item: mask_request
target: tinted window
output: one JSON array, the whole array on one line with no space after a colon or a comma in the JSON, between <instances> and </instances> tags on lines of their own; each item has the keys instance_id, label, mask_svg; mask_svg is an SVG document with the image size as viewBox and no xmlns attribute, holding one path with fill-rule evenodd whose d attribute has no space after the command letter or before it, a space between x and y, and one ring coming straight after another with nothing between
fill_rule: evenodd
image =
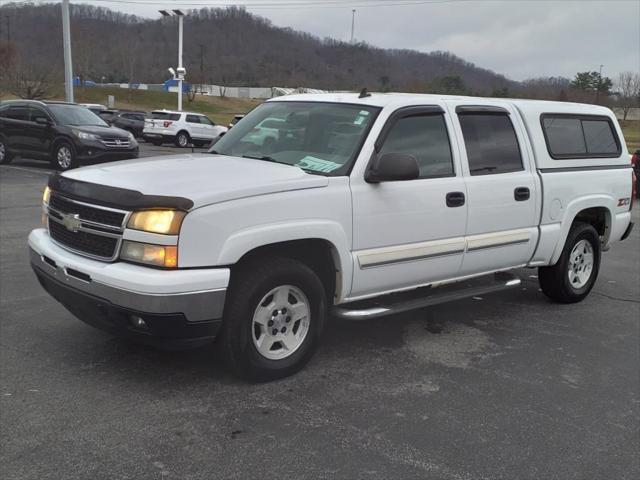
<instances>
[{"instance_id":1,"label":"tinted window","mask_svg":"<svg viewBox=\"0 0 640 480\"><path fill-rule=\"evenodd\" d=\"M557 155L574 154L586 154L586 146L580 119L574 118L545 118L543 123L550 151Z\"/></svg>"},{"instance_id":2,"label":"tinted window","mask_svg":"<svg viewBox=\"0 0 640 480\"><path fill-rule=\"evenodd\" d=\"M186 118L186 122L191 123L195 123L199 124L200 122L200 120L198 116L194 115L187 115Z\"/></svg>"},{"instance_id":3,"label":"tinted window","mask_svg":"<svg viewBox=\"0 0 640 480\"><path fill-rule=\"evenodd\" d=\"M139 121L144 122L145 118L144 115L140 114L135 114L131 116L133 119Z\"/></svg>"},{"instance_id":4,"label":"tinted window","mask_svg":"<svg viewBox=\"0 0 640 480\"><path fill-rule=\"evenodd\" d=\"M201 118L200 116L200 123L206 125L212 126L215 125L211 120L206 117L202 116Z\"/></svg>"},{"instance_id":5,"label":"tinted window","mask_svg":"<svg viewBox=\"0 0 640 480\"><path fill-rule=\"evenodd\" d=\"M169 120L176 121L180 119L180 114L175 114L163 112L152 112L151 117L152 119Z\"/></svg>"},{"instance_id":6,"label":"tinted window","mask_svg":"<svg viewBox=\"0 0 640 480\"><path fill-rule=\"evenodd\" d=\"M570 158L583 158L608 156L617 157L620 153L619 143L610 120L606 118L590 116L544 115L542 119L543 128L549 152L552 157L557 159Z\"/></svg>"},{"instance_id":7,"label":"tinted window","mask_svg":"<svg viewBox=\"0 0 640 480\"><path fill-rule=\"evenodd\" d=\"M587 146L587 152L591 154L617 154L618 150L618 146L609 122L605 120L582 120L582 125Z\"/></svg>"},{"instance_id":8,"label":"tinted window","mask_svg":"<svg viewBox=\"0 0 640 480\"><path fill-rule=\"evenodd\" d=\"M11 106L6 114L6 118L17 120L28 121L29 119L29 109L25 106Z\"/></svg>"},{"instance_id":9,"label":"tinted window","mask_svg":"<svg viewBox=\"0 0 640 480\"><path fill-rule=\"evenodd\" d=\"M454 175L451 150L447 131L443 115L425 115L401 118L395 123L385 139L379 154L397 153L413 155L418 162L421 178Z\"/></svg>"},{"instance_id":10,"label":"tinted window","mask_svg":"<svg viewBox=\"0 0 640 480\"><path fill-rule=\"evenodd\" d=\"M51 119L50 118L48 114L47 114L42 110L35 108L30 108L30 121L34 122L37 118Z\"/></svg>"},{"instance_id":11,"label":"tinted window","mask_svg":"<svg viewBox=\"0 0 640 480\"><path fill-rule=\"evenodd\" d=\"M470 113L468 114L460 114L459 118L464 138L471 175L495 174L522 170L523 166L519 146L514 128L508 115L504 114L488 114Z\"/></svg>"}]
</instances>

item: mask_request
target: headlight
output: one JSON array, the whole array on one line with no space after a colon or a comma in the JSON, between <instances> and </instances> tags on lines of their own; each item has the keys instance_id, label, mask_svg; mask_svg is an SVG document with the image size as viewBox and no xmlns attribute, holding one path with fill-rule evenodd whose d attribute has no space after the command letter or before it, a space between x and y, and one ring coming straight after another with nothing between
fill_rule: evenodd
<instances>
[{"instance_id":1,"label":"headlight","mask_svg":"<svg viewBox=\"0 0 640 480\"><path fill-rule=\"evenodd\" d=\"M175 210L145 210L133 213L128 222L127 228L153 233L172 235L178 235L182 222L187 212Z\"/></svg>"},{"instance_id":2,"label":"headlight","mask_svg":"<svg viewBox=\"0 0 640 480\"><path fill-rule=\"evenodd\" d=\"M135 141L135 137L131 132L127 132L128 134L128 136L131 141Z\"/></svg>"},{"instance_id":3,"label":"headlight","mask_svg":"<svg viewBox=\"0 0 640 480\"><path fill-rule=\"evenodd\" d=\"M142 263L157 266L171 268L176 268L178 263L177 254L177 246L167 246L147 244L125 240L123 242L120 257L122 259L138 263Z\"/></svg>"},{"instance_id":4,"label":"headlight","mask_svg":"<svg viewBox=\"0 0 640 480\"><path fill-rule=\"evenodd\" d=\"M72 131L79 139L90 140L98 140L101 138L97 135L77 130L72 130Z\"/></svg>"},{"instance_id":5,"label":"headlight","mask_svg":"<svg viewBox=\"0 0 640 480\"><path fill-rule=\"evenodd\" d=\"M48 204L50 199L51 191L49 187L47 186L46 186L43 193L43 204Z\"/></svg>"}]
</instances>

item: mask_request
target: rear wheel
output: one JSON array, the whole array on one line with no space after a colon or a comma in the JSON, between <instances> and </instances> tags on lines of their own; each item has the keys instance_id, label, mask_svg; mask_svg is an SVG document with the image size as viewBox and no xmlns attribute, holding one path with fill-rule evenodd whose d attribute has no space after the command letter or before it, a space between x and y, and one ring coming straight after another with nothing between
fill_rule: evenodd
<instances>
[{"instance_id":1,"label":"rear wheel","mask_svg":"<svg viewBox=\"0 0 640 480\"><path fill-rule=\"evenodd\" d=\"M59 170L64 171L77 167L76 156L75 152L73 148L70 144L66 142L62 142L57 145L54 149L53 154L51 161L54 167Z\"/></svg>"},{"instance_id":2,"label":"rear wheel","mask_svg":"<svg viewBox=\"0 0 640 480\"><path fill-rule=\"evenodd\" d=\"M553 300L563 303L575 303L581 301L589 294L595 283L599 270L601 251L600 239L598 233L592 225L580 222L573 225L570 231L562 253L556 265L552 266L539 268L539 281L542 291Z\"/></svg>"},{"instance_id":3,"label":"rear wheel","mask_svg":"<svg viewBox=\"0 0 640 480\"><path fill-rule=\"evenodd\" d=\"M11 162L12 161L12 157L10 153L6 144L6 141L2 138L0 138L0 164L7 164Z\"/></svg>"},{"instance_id":4,"label":"rear wheel","mask_svg":"<svg viewBox=\"0 0 640 480\"><path fill-rule=\"evenodd\" d=\"M217 342L227 363L241 377L255 381L267 381L288 376L297 372L309 361L317 347L324 324L327 310L324 288L318 276L306 265L293 259L273 257L241 267L235 272L226 302L224 323Z\"/></svg>"},{"instance_id":5,"label":"rear wheel","mask_svg":"<svg viewBox=\"0 0 640 480\"><path fill-rule=\"evenodd\" d=\"M177 147L184 148L188 147L190 140L189 134L186 132L182 131L177 134L176 138L175 143Z\"/></svg>"}]
</instances>

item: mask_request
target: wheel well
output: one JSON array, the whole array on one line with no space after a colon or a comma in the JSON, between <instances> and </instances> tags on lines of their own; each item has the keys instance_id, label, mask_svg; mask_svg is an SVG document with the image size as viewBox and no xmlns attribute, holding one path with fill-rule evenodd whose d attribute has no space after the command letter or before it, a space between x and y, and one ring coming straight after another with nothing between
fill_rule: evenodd
<instances>
[{"instance_id":1,"label":"wheel well","mask_svg":"<svg viewBox=\"0 0 640 480\"><path fill-rule=\"evenodd\" d=\"M188 131L184 129L182 129L177 132L176 136L182 133L186 134L190 139L190 135Z\"/></svg>"},{"instance_id":2,"label":"wheel well","mask_svg":"<svg viewBox=\"0 0 640 480\"><path fill-rule=\"evenodd\" d=\"M610 214L607 208L603 207L594 207L580 211L576 216L573 223L580 222L591 224L596 230L600 236L606 239L609 233L611 222Z\"/></svg>"},{"instance_id":3,"label":"wheel well","mask_svg":"<svg viewBox=\"0 0 640 480\"><path fill-rule=\"evenodd\" d=\"M262 257L271 256L281 256L295 259L306 265L318 275L324 286L329 302L333 304L333 298L339 293L338 288L340 287L338 259L336 248L329 242L321 239L303 239L283 242L262 246L248 252L240 259L232 269L232 277L236 268L247 263L257 261Z\"/></svg>"},{"instance_id":4,"label":"wheel well","mask_svg":"<svg viewBox=\"0 0 640 480\"><path fill-rule=\"evenodd\" d=\"M73 153L75 154L75 147L72 140L68 139L64 137L61 137L54 140L51 153L54 154L56 150L61 144L65 144L71 147Z\"/></svg>"}]
</instances>

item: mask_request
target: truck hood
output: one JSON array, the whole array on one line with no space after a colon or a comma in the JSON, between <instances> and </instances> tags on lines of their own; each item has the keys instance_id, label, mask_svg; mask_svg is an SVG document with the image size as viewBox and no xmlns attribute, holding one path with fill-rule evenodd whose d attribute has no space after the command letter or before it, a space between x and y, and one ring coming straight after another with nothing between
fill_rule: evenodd
<instances>
[{"instance_id":1,"label":"truck hood","mask_svg":"<svg viewBox=\"0 0 640 480\"><path fill-rule=\"evenodd\" d=\"M65 173L62 177L83 182L136 191L149 196L181 197L192 201L195 208L210 204L248 197L295 190L324 187L328 185L328 177L309 174L297 167L258 160L237 157L208 154L181 154L102 164L85 167Z\"/></svg>"}]
</instances>

